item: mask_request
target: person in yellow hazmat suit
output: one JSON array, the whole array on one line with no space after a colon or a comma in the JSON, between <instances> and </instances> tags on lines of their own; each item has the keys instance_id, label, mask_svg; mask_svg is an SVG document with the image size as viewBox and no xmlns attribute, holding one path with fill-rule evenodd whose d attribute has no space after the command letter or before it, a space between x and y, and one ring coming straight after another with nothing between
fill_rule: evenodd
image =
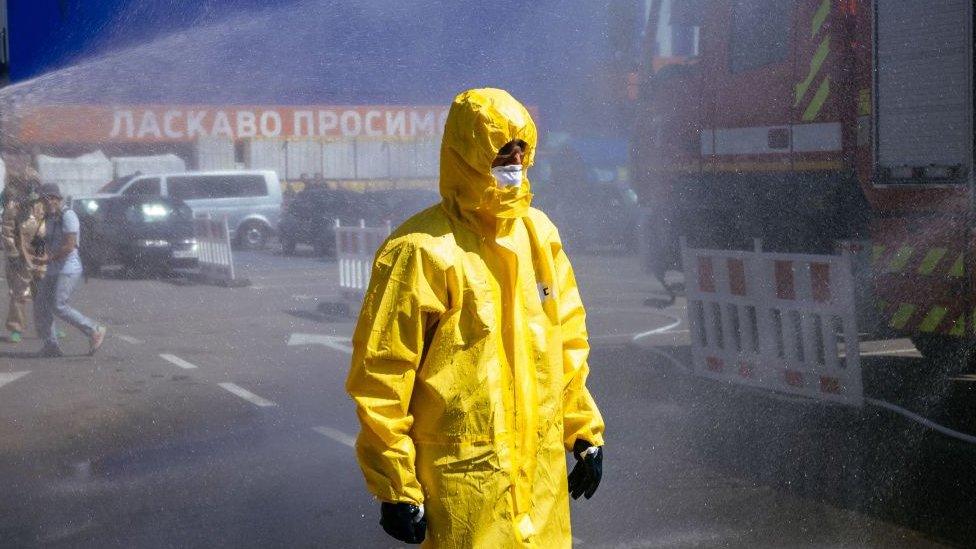
<instances>
[{"instance_id":1,"label":"person in yellow hazmat suit","mask_svg":"<svg viewBox=\"0 0 976 549\"><path fill-rule=\"evenodd\" d=\"M571 266L554 226L544 213L530 207L530 186L525 174L536 150L537 130L528 110L508 93L497 89L474 89L457 95L447 116L441 150L440 187L442 202L415 215L396 230L378 251L353 339L353 357L346 387L356 405L361 428L355 449L369 489L381 503L381 523L386 532L403 542L450 548L571 547L569 497L593 496L602 476L604 422L586 386L588 347L584 310ZM572 451L578 461L567 482L565 451Z\"/></svg>"}]
</instances>

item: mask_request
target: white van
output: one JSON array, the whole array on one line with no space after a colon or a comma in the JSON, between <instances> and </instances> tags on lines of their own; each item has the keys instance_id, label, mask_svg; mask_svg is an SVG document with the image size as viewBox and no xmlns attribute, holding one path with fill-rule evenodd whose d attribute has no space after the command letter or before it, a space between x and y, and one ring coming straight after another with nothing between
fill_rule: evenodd
<instances>
[{"instance_id":1,"label":"white van","mask_svg":"<svg viewBox=\"0 0 976 549\"><path fill-rule=\"evenodd\" d=\"M281 213L282 193L278 175L273 171L208 171L161 174L142 174L115 180L101 188L98 195L89 198L118 195L142 195L172 197L182 200L196 213L210 213L215 219L227 214L231 237L238 247L254 249L263 247L278 225Z\"/></svg>"}]
</instances>

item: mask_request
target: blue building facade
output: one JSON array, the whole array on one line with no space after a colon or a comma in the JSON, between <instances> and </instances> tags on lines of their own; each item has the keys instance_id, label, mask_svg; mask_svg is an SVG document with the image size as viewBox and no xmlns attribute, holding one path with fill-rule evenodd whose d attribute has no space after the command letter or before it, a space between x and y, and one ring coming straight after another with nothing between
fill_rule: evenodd
<instances>
[{"instance_id":1,"label":"blue building facade","mask_svg":"<svg viewBox=\"0 0 976 549\"><path fill-rule=\"evenodd\" d=\"M5 7L8 44L8 65L10 82L23 81L83 60L102 51L146 41L168 32L172 32L231 11L259 7L269 3L257 0L22 0L0 0L0 11Z\"/></svg>"}]
</instances>

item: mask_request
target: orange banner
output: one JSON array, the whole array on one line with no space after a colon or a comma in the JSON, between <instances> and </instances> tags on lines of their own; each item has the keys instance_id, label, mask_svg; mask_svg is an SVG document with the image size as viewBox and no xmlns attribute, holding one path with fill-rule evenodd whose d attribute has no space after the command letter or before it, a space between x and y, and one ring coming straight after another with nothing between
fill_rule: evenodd
<instances>
[{"instance_id":1,"label":"orange banner","mask_svg":"<svg viewBox=\"0 0 976 549\"><path fill-rule=\"evenodd\" d=\"M178 142L209 138L245 139L252 138L354 138L358 137L389 138L418 138L440 136L449 108L444 106L227 106L162 106L158 105L109 107L108 106L42 106L27 112L20 120L20 139L27 143Z\"/></svg>"}]
</instances>

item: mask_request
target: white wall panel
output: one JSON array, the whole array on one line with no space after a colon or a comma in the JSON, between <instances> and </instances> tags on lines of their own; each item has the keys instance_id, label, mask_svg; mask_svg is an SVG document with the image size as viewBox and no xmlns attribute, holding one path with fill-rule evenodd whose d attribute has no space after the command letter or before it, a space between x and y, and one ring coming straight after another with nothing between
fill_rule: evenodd
<instances>
[{"instance_id":1,"label":"white wall panel","mask_svg":"<svg viewBox=\"0 0 976 549\"><path fill-rule=\"evenodd\" d=\"M216 137L199 138L195 144L196 160L197 162L196 169L203 171L206 170L231 170L236 168L234 142L228 138Z\"/></svg>"}]
</instances>

